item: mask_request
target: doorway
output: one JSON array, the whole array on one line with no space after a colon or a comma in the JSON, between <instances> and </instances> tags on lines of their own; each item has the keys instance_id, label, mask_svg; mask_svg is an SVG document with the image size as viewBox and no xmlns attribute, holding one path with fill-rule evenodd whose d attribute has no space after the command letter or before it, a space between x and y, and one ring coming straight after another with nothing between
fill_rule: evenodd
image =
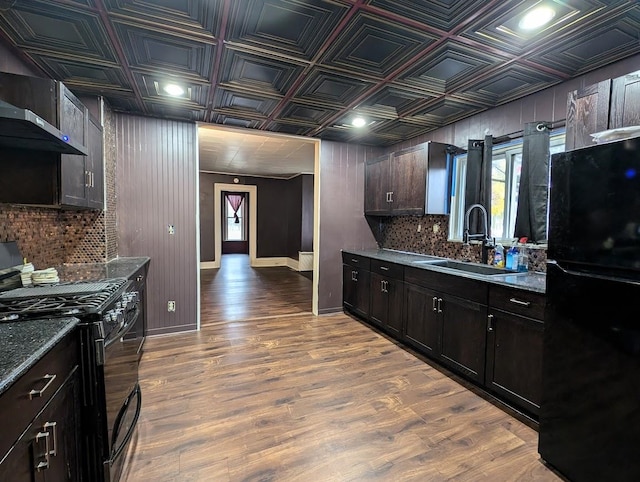
<instances>
[{"instance_id":1,"label":"doorway","mask_svg":"<svg viewBox=\"0 0 640 482\"><path fill-rule=\"evenodd\" d=\"M234 184L214 183L214 226L216 227L214 233L214 261L207 263L206 268L220 268L223 251L222 249L224 236L223 219L223 193L236 194L241 194L245 196L245 202L248 202L248 212L245 204L245 217L248 217L248 243L249 265L254 266L256 262L256 246L257 242L256 238L257 226L257 186L253 185L238 185ZM225 225L227 221L225 218Z\"/></svg>"},{"instance_id":2,"label":"doorway","mask_svg":"<svg viewBox=\"0 0 640 482\"><path fill-rule=\"evenodd\" d=\"M222 237L222 255L231 254L249 254L249 245L248 200L249 194L242 192L229 192L223 191L222 208L222 229L220 230Z\"/></svg>"}]
</instances>

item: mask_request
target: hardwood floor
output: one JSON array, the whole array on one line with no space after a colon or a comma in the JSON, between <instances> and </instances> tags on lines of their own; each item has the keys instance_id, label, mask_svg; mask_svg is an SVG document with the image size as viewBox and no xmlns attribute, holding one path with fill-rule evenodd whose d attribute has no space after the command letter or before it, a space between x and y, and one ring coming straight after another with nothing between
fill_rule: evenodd
<instances>
[{"instance_id":1,"label":"hardwood floor","mask_svg":"<svg viewBox=\"0 0 640 482\"><path fill-rule=\"evenodd\" d=\"M144 406L133 443L134 454L123 475L123 482L154 481L170 482L203 481L449 481L547 481L562 480L542 464L537 453L537 433L457 382L359 321L341 313L316 317L308 313L278 315L272 306L229 309L230 320L224 322L225 308L203 305L203 310L218 317L199 332L147 339L140 372ZM267 300L279 289L273 288L256 298ZM300 275L289 271L282 278ZM284 311L292 307L280 300ZM216 294L219 303L225 296Z\"/></svg>"},{"instance_id":2,"label":"hardwood floor","mask_svg":"<svg viewBox=\"0 0 640 482\"><path fill-rule=\"evenodd\" d=\"M220 269L201 271L201 321L202 325L223 321L243 320L269 316L311 312L312 288L312 281L306 277L285 267L265 268L250 268L248 255L231 254L222 256Z\"/></svg>"}]
</instances>

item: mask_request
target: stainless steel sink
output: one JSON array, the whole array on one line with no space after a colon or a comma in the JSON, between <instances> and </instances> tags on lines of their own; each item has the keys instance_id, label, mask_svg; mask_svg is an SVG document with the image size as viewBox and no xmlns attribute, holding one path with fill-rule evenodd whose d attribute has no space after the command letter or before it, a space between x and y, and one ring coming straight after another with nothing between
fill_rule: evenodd
<instances>
[{"instance_id":1,"label":"stainless steel sink","mask_svg":"<svg viewBox=\"0 0 640 482\"><path fill-rule=\"evenodd\" d=\"M516 271L475 263L464 262L452 260L435 260L431 261L417 261L412 264L428 264L433 266L437 266L465 272L483 275L493 275L516 274Z\"/></svg>"}]
</instances>

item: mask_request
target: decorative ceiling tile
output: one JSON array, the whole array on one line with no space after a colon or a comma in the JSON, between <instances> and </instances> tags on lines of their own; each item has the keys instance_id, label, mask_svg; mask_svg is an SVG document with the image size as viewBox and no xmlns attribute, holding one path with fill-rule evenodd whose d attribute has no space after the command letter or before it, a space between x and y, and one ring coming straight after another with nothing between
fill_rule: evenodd
<instances>
[{"instance_id":1,"label":"decorative ceiling tile","mask_svg":"<svg viewBox=\"0 0 640 482\"><path fill-rule=\"evenodd\" d=\"M362 94L367 89L373 85L359 79L318 69L314 69L309 74L296 94L296 98L313 102L328 103L338 106L345 104Z\"/></svg>"},{"instance_id":2,"label":"decorative ceiling tile","mask_svg":"<svg viewBox=\"0 0 640 482\"><path fill-rule=\"evenodd\" d=\"M499 69L484 79L471 83L465 88L458 91L455 96L474 100L480 103L484 103L488 106L496 106L538 91L544 88L561 82L563 79L522 65L512 64L504 68Z\"/></svg>"},{"instance_id":3,"label":"decorative ceiling tile","mask_svg":"<svg viewBox=\"0 0 640 482\"><path fill-rule=\"evenodd\" d=\"M556 12L555 16L551 22L542 28L532 32L523 30L519 25L524 16L533 9L539 6L540 2L523 2L519 0L508 0L500 3L489 14L482 16L465 29L462 36L479 42L479 48L483 45L519 55L553 39L561 38L567 32L582 28L584 24L589 22L591 15L604 6L603 2L595 0L585 0L569 2L562 0L545 0Z\"/></svg>"},{"instance_id":4,"label":"decorative ceiling tile","mask_svg":"<svg viewBox=\"0 0 640 482\"><path fill-rule=\"evenodd\" d=\"M344 70L348 72L359 72L378 77L386 77L436 40L436 38L416 29L410 28L374 15L359 12L348 24L320 61L322 65Z\"/></svg>"},{"instance_id":5,"label":"decorative ceiling tile","mask_svg":"<svg viewBox=\"0 0 640 482\"><path fill-rule=\"evenodd\" d=\"M82 60L54 58L41 55L31 54L30 57L47 72L52 72L54 78L62 80L70 89L85 92L94 92L101 95L107 92L111 95L132 95L132 90L122 69L114 64L105 65L101 64L92 64Z\"/></svg>"},{"instance_id":6,"label":"decorative ceiling tile","mask_svg":"<svg viewBox=\"0 0 640 482\"><path fill-rule=\"evenodd\" d=\"M112 17L131 23L138 23L156 27L164 31L171 29L194 36L217 37L222 14L222 0L128 0L104 0L105 5Z\"/></svg>"},{"instance_id":7,"label":"decorative ceiling tile","mask_svg":"<svg viewBox=\"0 0 640 482\"><path fill-rule=\"evenodd\" d=\"M357 106L357 110L365 114L370 114L381 118L392 119L396 119L403 115L406 110L413 106L418 102L427 99L434 99L434 96L423 93L408 90L392 86L387 86L363 101Z\"/></svg>"},{"instance_id":8,"label":"decorative ceiling tile","mask_svg":"<svg viewBox=\"0 0 640 482\"><path fill-rule=\"evenodd\" d=\"M467 81L471 78L476 78L490 67L504 62L504 58L478 51L452 41L448 41L401 75L396 83L421 89L428 92L442 94L450 92L462 83Z\"/></svg>"},{"instance_id":9,"label":"decorative ceiling tile","mask_svg":"<svg viewBox=\"0 0 640 482\"><path fill-rule=\"evenodd\" d=\"M228 34L225 39L232 43L239 43L256 48L279 52L302 59L311 60L323 43L337 27L341 19L347 11L347 7L336 2L317 0L245 0L233 2Z\"/></svg>"},{"instance_id":10,"label":"decorative ceiling tile","mask_svg":"<svg viewBox=\"0 0 640 482\"><path fill-rule=\"evenodd\" d=\"M183 38L173 35L169 35L152 30L138 27L116 21L114 24L125 52L128 64L132 69L157 75L169 74L174 75L179 75L198 80L207 80L210 74L214 53L214 45Z\"/></svg>"},{"instance_id":11,"label":"decorative ceiling tile","mask_svg":"<svg viewBox=\"0 0 640 482\"><path fill-rule=\"evenodd\" d=\"M640 52L640 6L636 5L629 10L622 12L615 16L611 17L603 13L604 18L589 29L584 29L578 37L571 37L560 43L554 43L538 54L532 56L528 59L542 65L549 66L573 76L578 75L595 68Z\"/></svg>"},{"instance_id":12,"label":"decorative ceiling tile","mask_svg":"<svg viewBox=\"0 0 640 482\"><path fill-rule=\"evenodd\" d=\"M630 0L429 0L43 0L0 0L11 4L11 9L0 9L0 40L33 70L66 83L74 92L103 95L115 110L139 114L204 121L243 128L386 146L541 90L640 52L640 3ZM524 34L518 24L525 13L542 2L558 7L553 22L532 34ZM186 88L183 98L171 99L162 93L162 83L170 80ZM356 113L372 123L358 131L347 125Z\"/></svg>"},{"instance_id":13,"label":"decorative ceiling tile","mask_svg":"<svg viewBox=\"0 0 640 482\"><path fill-rule=\"evenodd\" d=\"M211 120L213 123L231 127L235 127L251 129L256 129L260 126L261 121L255 119L251 119L221 114L215 114Z\"/></svg>"},{"instance_id":14,"label":"decorative ceiling tile","mask_svg":"<svg viewBox=\"0 0 640 482\"><path fill-rule=\"evenodd\" d=\"M415 112L412 116L407 118L407 121L411 121L418 123L440 126L443 126L452 123L480 112L487 108L479 104L475 104L468 101L449 98L445 98L427 104Z\"/></svg>"},{"instance_id":15,"label":"decorative ceiling tile","mask_svg":"<svg viewBox=\"0 0 640 482\"><path fill-rule=\"evenodd\" d=\"M287 104L278 117L278 120L293 122L309 123L311 126L323 123L340 112L339 110L330 108L323 106L312 104L296 102L291 102Z\"/></svg>"},{"instance_id":16,"label":"decorative ceiling tile","mask_svg":"<svg viewBox=\"0 0 640 482\"><path fill-rule=\"evenodd\" d=\"M304 69L303 65L277 59L265 57L252 53L238 51L225 47L222 68L221 85L228 86L272 94L285 95L295 81L300 76Z\"/></svg>"},{"instance_id":17,"label":"decorative ceiling tile","mask_svg":"<svg viewBox=\"0 0 640 482\"><path fill-rule=\"evenodd\" d=\"M14 45L28 52L35 52L53 57L68 59L74 58L83 61L103 61L115 63L117 58L106 31L97 14L69 6L56 5L50 2L29 1L15 3L10 9L0 13L0 28L11 40Z\"/></svg>"},{"instance_id":18,"label":"decorative ceiling tile","mask_svg":"<svg viewBox=\"0 0 640 482\"><path fill-rule=\"evenodd\" d=\"M150 114L163 118L190 120L195 122L200 121L205 121L206 111L205 109L199 110L189 107L178 106L165 103L145 102L145 107Z\"/></svg>"},{"instance_id":19,"label":"decorative ceiling tile","mask_svg":"<svg viewBox=\"0 0 640 482\"><path fill-rule=\"evenodd\" d=\"M145 101L154 103L172 105L180 105L184 108L191 107L197 110L206 109L210 86L206 84L180 81L179 79L175 79L153 75L137 73L133 75ZM164 87L167 82L178 85L185 91L182 95L172 96L165 92Z\"/></svg>"},{"instance_id":20,"label":"decorative ceiling tile","mask_svg":"<svg viewBox=\"0 0 640 482\"><path fill-rule=\"evenodd\" d=\"M232 91L220 88L215 95L214 108L217 113L224 113L228 115L235 115L233 114L254 116L266 118L278 104L278 99L245 92Z\"/></svg>"},{"instance_id":21,"label":"decorative ceiling tile","mask_svg":"<svg viewBox=\"0 0 640 482\"><path fill-rule=\"evenodd\" d=\"M367 3L373 7L379 8L408 19L448 32L455 29L461 22L474 15L480 8L491 3L491 0L432 0L428 1L416 0L368 0Z\"/></svg>"}]
</instances>

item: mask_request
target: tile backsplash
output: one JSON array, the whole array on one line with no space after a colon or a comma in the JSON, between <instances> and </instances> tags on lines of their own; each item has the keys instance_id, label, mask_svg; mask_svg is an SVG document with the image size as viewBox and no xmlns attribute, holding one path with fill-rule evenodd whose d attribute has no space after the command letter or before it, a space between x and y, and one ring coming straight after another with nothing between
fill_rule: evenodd
<instances>
[{"instance_id":1,"label":"tile backsplash","mask_svg":"<svg viewBox=\"0 0 640 482\"><path fill-rule=\"evenodd\" d=\"M427 215L425 216L366 217L380 248L384 248L446 257L456 259L480 262L481 258L480 245L471 245L465 246L459 242L447 242L449 217L445 215ZM529 270L541 272L546 271L546 249L533 246L527 246L529 254ZM492 250L489 255L491 261L493 254Z\"/></svg>"}]
</instances>

